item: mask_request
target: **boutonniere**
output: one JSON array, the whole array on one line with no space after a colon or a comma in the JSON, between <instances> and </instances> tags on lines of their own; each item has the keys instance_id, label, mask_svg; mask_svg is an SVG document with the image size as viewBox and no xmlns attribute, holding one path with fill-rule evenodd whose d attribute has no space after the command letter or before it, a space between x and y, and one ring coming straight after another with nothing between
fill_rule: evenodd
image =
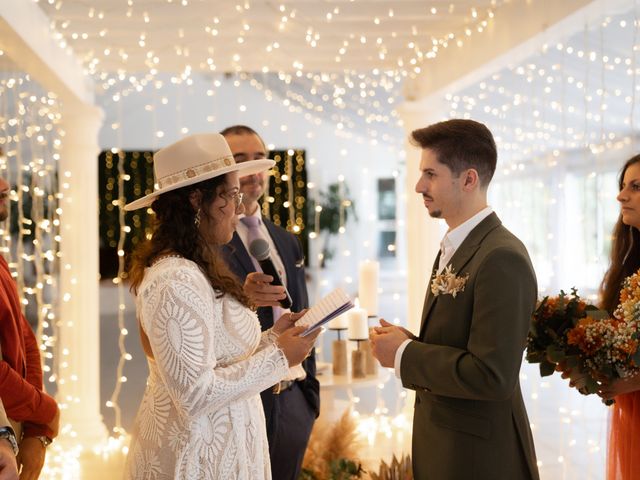
<instances>
[{"instance_id":1,"label":"boutonniere","mask_svg":"<svg viewBox=\"0 0 640 480\"><path fill-rule=\"evenodd\" d=\"M439 274L435 275L431 283L431 291L435 297L441 294L450 294L455 298L457 294L464 291L466 283L469 277L469 273L457 277L450 264L443 270Z\"/></svg>"}]
</instances>

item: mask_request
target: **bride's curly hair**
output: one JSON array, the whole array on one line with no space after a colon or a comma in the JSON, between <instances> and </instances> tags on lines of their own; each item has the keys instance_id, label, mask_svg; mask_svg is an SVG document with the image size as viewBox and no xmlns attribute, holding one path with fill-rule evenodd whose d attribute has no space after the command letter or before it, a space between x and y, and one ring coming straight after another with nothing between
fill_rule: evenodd
<instances>
[{"instance_id":1,"label":"bride's curly hair","mask_svg":"<svg viewBox=\"0 0 640 480\"><path fill-rule=\"evenodd\" d=\"M625 278L637 272L640 267L640 231L636 227L623 224L621 213L614 227L612 236L611 261L609 268L605 274L600 287L600 307L612 314L619 303L619 293L623 282ZM623 187L624 175L630 166L640 163L640 154L632 157L625 163L621 171L618 182L620 192Z\"/></svg>"},{"instance_id":2,"label":"bride's curly hair","mask_svg":"<svg viewBox=\"0 0 640 480\"><path fill-rule=\"evenodd\" d=\"M155 216L152 236L140 244L131 255L128 276L131 282L130 288L136 295L143 279L146 268L150 266L159 258L168 254L177 254L197 264L208 279L218 297L228 294L232 296L245 306L249 307L249 298L244 294L241 283L233 274L222 257L217 246L209 244L195 225L195 212L190 201L190 194L197 189L201 192L201 216L213 221L207 212L210 205L223 191L226 175L222 175L198 183L161 194L151 206Z\"/></svg>"}]
</instances>

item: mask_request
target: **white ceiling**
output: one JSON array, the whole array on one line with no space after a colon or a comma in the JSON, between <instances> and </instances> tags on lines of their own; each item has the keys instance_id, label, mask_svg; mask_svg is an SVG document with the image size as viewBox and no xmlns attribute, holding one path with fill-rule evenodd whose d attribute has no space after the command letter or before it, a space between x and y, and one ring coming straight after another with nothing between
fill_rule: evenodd
<instances>
[{"instance_id":1,"label":"white ceiling","mask_svg":"<svg viewBox=\"0 0 640 480\"><path fill-rule=\"evenodd\" d=\"M401 144L403 136L396 108L401 101L403 78L420 73L443 48L474 38L506 0L280 0L35 0L48 17L58 42L80 59L86 72L96 77L98 95L103 100L146 90L161 73L170 73L181 83L194 75L241 74L243 79L251 79L296 108L326 119L344 129L389 143Z\"/></svg>"},{"instance_id":2,"label":"white ceiling","mask_svg":"<svg viewBox=\"0 0 640 480\"><path fill-rule=\"evenodd\" d=\"M437 57L446 44L474 42L487 19L495 14L495 22L502 22L501 8L531 0L463 1L415 0L234 0L36 0L50 19L61 43L80 57L87 72L95 77L102 101L148 89L162 72L174 75L177 82L188 81L192 75L216 77L229 72L239 74L240 81L253 81L296 108L322 117L349 130L401 146L404 135L396 108L402 101L402 81L420 70L424 76L438 66ZM640 120L640 40L640 3L618 0L614 3L627 5L625 12L612 14L612 2L600 1L598 18L543 47L524 61L520 59L461 90L451 92L447 116L468 116L486 123L494 130L504 156L514 165L544 156L552 164L559 151L604 151L638 131Z\"/></svg>"},{"instance_id":3,"label":"white ceiling","mask_svg":"<svg viewBox=\"0 0 640 480\"><path fill-rule=\"evenodd\" d=\"M492 128L503 153L502 160L510 163L503 174L535 158L544 167L555 166L561 158L565 166L571 158L578 163L586 157L590 159L589 168L611 168L605 163L611 158L618 162L626 154L616 153L619 149L632 150L640 147L637 137L640 130L640 5L635 8L613 16L603 12L601 17L562 39L542 46L539 52L520 62L508 66L471 86L449 96L449 115L453 117L467 116L487 124Z\"/></svg>"},{"instance_id":4,"label":"white ceiling","mask_svg":"<svg viewBox=\"0 0 640 480\"><path fill-rule=\"evenodd\" d=\"M386 70L413 71L428 54L453 39L462 39L476 30L504 0L279 0L35 0L49 17L65 45L71 47L90 72L118 71L141 72L152 68L160 71L176 73L186 70L227 72L246 71L285 71L326 72L347 70L370 71L374 69Z\"/></svg>"}]
</instances>

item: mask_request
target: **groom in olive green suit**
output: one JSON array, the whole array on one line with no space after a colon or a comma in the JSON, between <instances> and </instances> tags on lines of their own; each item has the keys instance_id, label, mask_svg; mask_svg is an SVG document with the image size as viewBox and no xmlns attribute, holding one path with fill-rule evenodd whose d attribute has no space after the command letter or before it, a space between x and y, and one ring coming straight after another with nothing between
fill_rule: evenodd
<instances>
[{"instance_id":1,"label":"groom in olive green suit","mask_svg":"<svg viewBox=\"0 0 640 480\"><path fill-rule=\"evenodd\" d=\"M416 186L431 217L445 219L449 227L429 278L420 331L416 337L406 330L383 321L371 336L374 353L384 367L394 367L404 386L416 391L412 446L414 477L418 480L514 480L539 478L533 441L518 379L530 318L535 307L537 292L535 273L524 245L504 227L487 203L487 188L496 168L497 152L492 134L482 123L457 119L439 123L412 132L412 141L422 148L421 176Z\"/></svg>"}]
</instances>

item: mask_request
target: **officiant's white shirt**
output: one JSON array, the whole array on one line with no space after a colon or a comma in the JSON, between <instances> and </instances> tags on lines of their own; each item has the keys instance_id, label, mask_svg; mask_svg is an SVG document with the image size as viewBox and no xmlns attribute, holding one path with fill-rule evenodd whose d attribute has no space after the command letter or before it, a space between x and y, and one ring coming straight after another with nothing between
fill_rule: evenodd
<instances>
[{"instance_id":1,"label":"officiant's white shirt","mask_svg":"<svg viewBox=\"0 0 640 480\"><path fill-rule=\"evenodd\" d=\"M447 232L443 238L440 245L441 252L437 272L439 273L444 269L451 259L456 251L474 228L493 212L492 207L488 206L457 227ZM394 368L396 377L400 379L400 373L401 359L405 349L412 340L407 338L400 346L397 350L394 360ZM431 277L427 286L427 288L430 288Z\"/></svg>"}]
</instances>

